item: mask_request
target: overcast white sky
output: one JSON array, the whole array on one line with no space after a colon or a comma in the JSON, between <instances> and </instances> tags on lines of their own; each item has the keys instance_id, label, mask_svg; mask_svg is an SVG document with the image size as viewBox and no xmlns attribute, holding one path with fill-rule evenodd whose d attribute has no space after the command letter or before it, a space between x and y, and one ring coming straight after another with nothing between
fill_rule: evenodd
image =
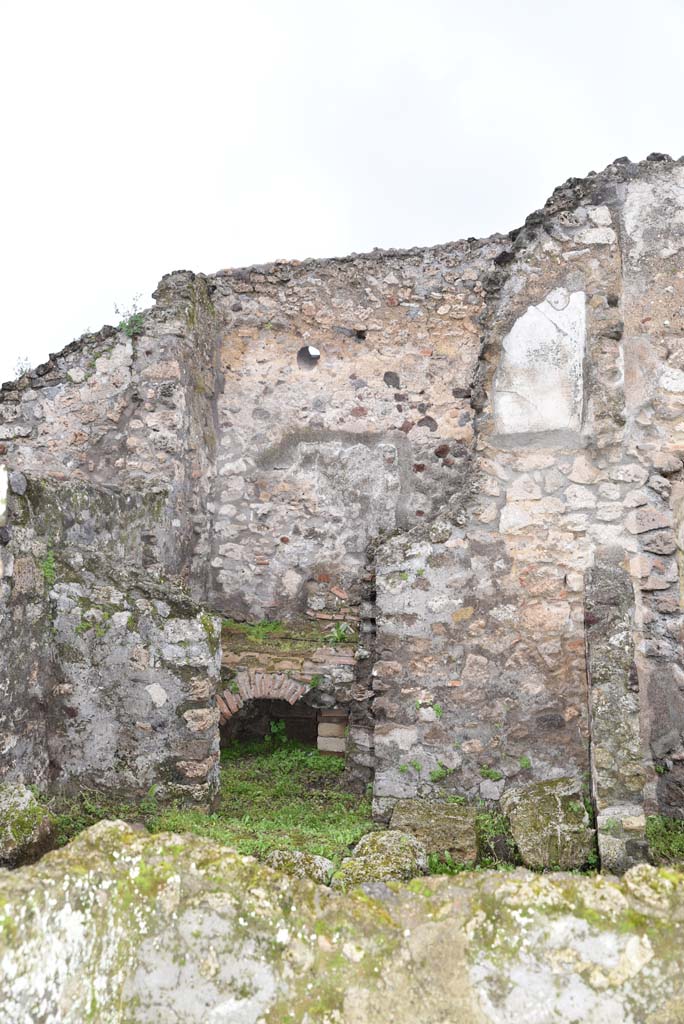
<instances>
[{"instance_id":1,"label":"overcast white sky","mask_svg":"<svg viewBox=\"0 0 684 1024\"><path fill-rule=\"evenodd\" d=\"M116 320L113 305L127 307L138 292L144 306L162 273L181 268L208 271L284 257L330 256L380 247L424 245L516 227L565 179L599 169L621 154L639 160L654 150L684 154L684 2L680 0L486 0L347 0L342 4L319 0L162 0L0 2L1 252L0 380L9 379L20 355L36 364L83 332Z\"/></svg>"}]
</instances>

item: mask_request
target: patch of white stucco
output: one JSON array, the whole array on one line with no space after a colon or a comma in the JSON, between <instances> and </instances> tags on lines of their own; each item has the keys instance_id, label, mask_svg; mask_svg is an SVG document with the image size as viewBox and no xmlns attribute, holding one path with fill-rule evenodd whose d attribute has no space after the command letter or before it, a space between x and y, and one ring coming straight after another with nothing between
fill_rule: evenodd
<instances>
[{"instance_id":1,"label":"patch of white stucco","mask_svg":"<svg viewBox=\"0 0 684 1024\"><path fill-rule=\"evenodd\" d=\"M557 430L577 430L581 427L583 394L583 364L586 328L585 293L580 291L569 293L565 288L556 288L537 306L531 306L515 323L504 339L500 364L494 382L494 411L496 432L502 435Z\"/></svg>"},{"instance_id":2,"label":"patch of white stucco","mask_svg":"<svg viewBox=\"0 0 684 1024\"><path fill-rule=\"evenodd\" d=\"M0 464L0 526L4 525L6 521L8 482L8 475L6 467Z\"/></svg>"}]
</instances>

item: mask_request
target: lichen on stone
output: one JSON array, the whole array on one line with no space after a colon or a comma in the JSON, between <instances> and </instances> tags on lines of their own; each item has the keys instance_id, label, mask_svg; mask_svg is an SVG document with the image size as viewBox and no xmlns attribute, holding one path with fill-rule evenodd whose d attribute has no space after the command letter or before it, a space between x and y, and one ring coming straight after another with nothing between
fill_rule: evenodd
<instances>
[{"instance_id":1,"label":"lichen on stone","mask_svg":"<svg viewBox=\"0 0 684 1024\"><path fill-rule=\"evenodd\" d=\"M337 872L333 875L331 884L333 888L339 891L347 891L364 883L394 880L408 880L427 871L427 856L425 846L411 834L395 830L388 830L370 833L363 837L354 849L352 856L343 860Z\"/></svg>"},{"instance_id":2,"label":"lichen on stone","mask_svg":"<svg viewBox=\"0 0 684 1024\"><path fill-rule=\"evenodd\" d=\"M13 867L34 860L48 849L53 842L54 828L53 817L48 809L31 789L20 783L0 783L0 865Z\"/></svg>"}]
</instances>

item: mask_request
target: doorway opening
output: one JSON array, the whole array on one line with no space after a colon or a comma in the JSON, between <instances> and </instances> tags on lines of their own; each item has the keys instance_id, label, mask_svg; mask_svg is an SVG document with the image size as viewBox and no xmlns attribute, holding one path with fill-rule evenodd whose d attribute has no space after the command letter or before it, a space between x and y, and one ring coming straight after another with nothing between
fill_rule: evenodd
<instances>
[{"instance_id":1,"label":"doorway opening","mask_svg":"<svg viewBox=\"0 0 684 1024\"><path fill-rule=\"evenodd\" d=\"M276 698L254 698L239 702L232 713L225 702L226 692L219 700L220 720L220 746L224 748L236 742L250 742L266 740L270 736L276 736L315 748L321 753L344 758L346 753L349 713L346 708L319 708L300 700L293 703L287 700Z\"/></svg>"},{"instance_id":2,"label":"doorway opening","mask_svg":"<svg viewBox=\"0 0 684 1024\"><path fill-rule=\"evenodd\" d=\"M311 747L317 747L318 731L318 714L317 709L298 702L293 706L285 700L273 699L254 699L248 701L220 727L222 748L233 742L248 742L265 739L274 732L278 732L286 738ZM277 723L283 723L282 727Z\"/></svg>"}]
</instances>

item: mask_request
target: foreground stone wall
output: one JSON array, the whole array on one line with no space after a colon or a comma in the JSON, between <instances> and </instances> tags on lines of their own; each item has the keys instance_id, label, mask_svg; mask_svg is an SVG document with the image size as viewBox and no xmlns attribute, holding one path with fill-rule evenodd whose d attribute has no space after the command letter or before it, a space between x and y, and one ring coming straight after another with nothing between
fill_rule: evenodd
<instances>
[{"instance_id":1,"label":"foreground stone wall","mask_svg":"<svg viewBox=\"0 0 684 1024\"><path fill-rule=\"evenodd\" d=\"M565 777L584 789L596 808L602 857L618 870L642 855L644 813L684 814L684 709L681 578L684 471L684 247L684 165L656 155L639 165L620 160L598 175L569 180L518 232L423 249L221 271L210 277L179 271L164 278L155 294L157 305L134 321L83 338L0 393L0 454L13 469L102 486L144 502L141 524L120 537L117 557L188 588L193 601L240 624L278 621L293 634L315 627L323 644L353 640L353 661L319 673L285 646L268 664L286 689L323 675L325 702L349 710L348 752L359 779L373 771L376 815L387 820L397 798L441 792L494 803L520 787ZM224 665L252 686L264 652L235 642L224 633ZM150 632L141 645L156 659L158 641ZM40 645L35 638L32 674L39 677ZM79 548L84 538L71 533L64 546ZM23 733L40 736L41 714L30 727ZM12 690L13 716L24 698Z\"/></svg>"},{"instance_id":2,"label":"foreground stone wall","mask_svg":"<svg viewBox=\"0 0 684 1024\"><path fill-rule=\"evenodd\" d=\"M183 1020L184 1024L207 1021L318 1024L448 1024L507 1024L524 1020L564 1024L591 1021L619 1024L658 1024L682 1020L684 877L680 872L640 865L620 879L581 875L480 872L449 878L420 878L407 885L375 883L366 893L339 895L316 883L288 877L192 835L143 835L120 823L102 823L32 867L0 872L0 1024L78 1023L90 1019L109 1024Z\"/></svg>"}]
</instances>

